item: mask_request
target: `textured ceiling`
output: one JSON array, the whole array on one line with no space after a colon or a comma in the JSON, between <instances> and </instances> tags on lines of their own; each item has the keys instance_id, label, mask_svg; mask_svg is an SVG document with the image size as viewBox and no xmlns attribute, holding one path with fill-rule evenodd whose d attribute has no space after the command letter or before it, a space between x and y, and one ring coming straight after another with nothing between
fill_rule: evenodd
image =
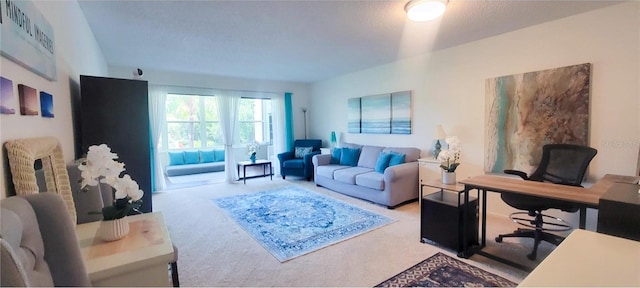
<instances>
[{"instance_id":1,"label":"textured ceiling","mask_svg":"<svg viewBox=\"0 0 640 288\"><path fill-rule=\"evenodd\" d=\"M404 10L405 1L331 1L309 0L287 1L91 1L79 0L80 5L109 65L155 69L213 75L260 79L303 82L313 82L392 62L396 60L450 47L522 28L619 3L612 1L472 1L450 0L445 16L430 22L412 22L407 20Z\"/></svg>"}]
</instances>

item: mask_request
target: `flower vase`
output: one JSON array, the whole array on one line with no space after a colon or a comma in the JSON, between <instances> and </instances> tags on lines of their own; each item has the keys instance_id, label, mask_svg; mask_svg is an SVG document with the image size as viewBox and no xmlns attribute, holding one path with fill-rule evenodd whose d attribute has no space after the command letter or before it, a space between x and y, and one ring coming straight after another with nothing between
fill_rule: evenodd
<instances>
[{"instance_id":1,"label":"flower vase","mask_svg":"<svg viewBox=\"0 0 640 288\"><path fill-rule=\"evenodd\" d=\"M129 232L129 223L127 217L117 219L113 220L105 220L101 221L100 225L97 232L97 236L101 239L105 241L115 241L124 238Z\"/></svg>"},{"instance_id":2,"label":"flower vase","mask_svg":"<svg viewBox=\"0 0 640 288\"><path fill-rule=\"evenodd\" d=\"M444 170L443 169L442 178L442 183L448 185L452 185L456 183L456 173L454 172L448 172Z\"/></svg>"},{"instance_id":3,"label":"flower vase","mask_svg":"<svg viewBox=\"0 0 640 288\"><path fill-rule=\"evenodd\" d=\"M256 161L256 154L255 152L251 154L250 157L250 161L253 163L257 162Z\"/></svg>"}]
</instances>

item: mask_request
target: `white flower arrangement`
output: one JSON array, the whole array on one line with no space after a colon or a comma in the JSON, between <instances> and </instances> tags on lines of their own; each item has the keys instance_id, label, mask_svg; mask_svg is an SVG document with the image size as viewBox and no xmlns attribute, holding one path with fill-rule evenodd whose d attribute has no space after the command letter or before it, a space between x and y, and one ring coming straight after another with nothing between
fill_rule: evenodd
<instances>
[{"instance_id":1,"label":"white flower arrangement","mask_svg":"<svg viewBox=\"0 0 640 288\"><path fill-rule=\"evenodd\" d=\"M448 144L448 149L442 150L438 156L438 159L441 163L440 167L444 170L448 172L454 172L459 165L459 161L461 153L461 147L459 138L455 136L450 136L444 141Z\"/></svg>"},{"instance_id":2,"label":"white flower arrangement","mask_svg":"<svg viewBox=\"0 0 640 288\"><path fill-rule=\"evenodd\" d=\"M112 153L110 148L105 144L90 146L86 158L81 159L78 168L81 172L81 187L84 189L87 185L92 186L97 186L100 191L100 183L105 183L111 186L115 192L113 205L103 207L102 212L103 220L113 220L125 217L133 210L138 209L142 203L142 197L144 193L139 187L138 183L125 174L121 178L120 175L124 170L124 164L114 160L119 158L116 153Z\"/></svg>"},{"instance_id":3,"label":"white flower arrangement","mask_svg":"<svg viewBox=\"0 0 640 288\"><path fill-rule=\"evenodd\" d=\"M260 145L257 141L254 141L253 143L248 146L248 155L252 155L256 153L259 149Z\"/></svg>"}]
</instances>

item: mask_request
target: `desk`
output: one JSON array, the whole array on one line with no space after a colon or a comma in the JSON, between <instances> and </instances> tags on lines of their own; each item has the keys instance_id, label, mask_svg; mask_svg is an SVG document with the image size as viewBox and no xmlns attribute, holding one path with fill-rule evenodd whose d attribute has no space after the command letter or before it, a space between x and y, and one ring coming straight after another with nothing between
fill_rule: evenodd
<instances>
[{"instance_id":1,"label":"desk","mask_svg":"<svg viewBox=\"0 0 640 288\"><path fill-rule=\"evenodd\" d=\"M603 287L607 286L628 287L640 287L640 242L630 240L579 229L574 231L548 256L518 285L522 287L531 287L535 286L554 287Z\"/></svg>"},{"instance_id":2,"label":"desk","mask_svg":"<svg viewBox=\"0 0 640 288\"><path fill-rule=\"evenodd\" d=\"M639 177L629 176L621 176L608 174L595 184L588 188L569 186L542 182L528 181L519 179L487 175L482 175L460 181L458 182L465 185L464 194L464 203L469 203L469 192L474 189L478 191L478 197L482 206L481 220L482 224L481 231L481 239L479 247L467 247L459 256L467 258L476 253L484 256L513 266L525 270L529 270L527 267L495 256L481 251L486 245L486 205L487 191L503 193L521 194L560 200L574 203L580 207L580 228L584 229L586 222L586 208L597 208L598 206L600 197L617 182L637 182ZM463 243L468 243L465 236L463 233Z\"/></svg>"},{"instance_id":3,"label":"desk","mask_svg":"<svg viewBox=\"0 0 640 288\"><path fill-rule=\"evenodd\" d=\"M76 225L76 231L83 260L93 286L170 286L168 274L168 263L173 260L173 247L161 213L157 212L128 216L131 231L125 238L111 242L105 242L95 237L100 221Z\"/></svg>"},{"instance_id":4,"label":"desk","mask_svg":"<svg viewBox=\"0 0 640 288\"><path fill-rule=\"evenodd\" d=\"M237 171L239 176L240 174L240 169L242 166L243 170L243 177L239 177L238 181L239 180L243 180L243 183L246 184L246 179L251 178L261 177L265 177L267 176L266 172L266 168L268 165L270 173L269 174L272 181L273 177L272 162L267 160L256 160L255 162L249 161L241 161L237 163ZM246 168L253 166L262 166L263 168L263 173L262 175L252 176L247 177L246 174Z\"/></svg>"}]
</instances>

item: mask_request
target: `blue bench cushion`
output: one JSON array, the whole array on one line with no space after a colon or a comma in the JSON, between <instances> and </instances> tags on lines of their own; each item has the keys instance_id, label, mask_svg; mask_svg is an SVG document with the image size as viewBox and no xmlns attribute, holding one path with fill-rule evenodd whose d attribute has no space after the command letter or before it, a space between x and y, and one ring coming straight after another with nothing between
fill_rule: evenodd
<instances>
[{"instance_id":1,"label":"blue bench cushion","mask_svg":"<svg viewBox=\"0 0 640 288\"><path fill-rule=\"evenodd\" d=\"M184 161L184 157L183 152L169 152L169 165L181 165L185 164Z\"/></svg>"},{"instance_id":2,"label":"blue bench cushion","mask_svg":"<svg viewBox=\"0 0 640 288\"><path fill-rule=\"evenodd\" d=\"M187 164L196 164L200 163L199 154L199 152L197 151L184 151L184 163Z\"/></svg>"},{"instance_id":3,"label":"blue bench cushion","mask_svg":"<svg viewBox=\"0 0 640 288\"><path fill-rule=\"evenodd\" d=\"M200 162L203 163L210 163L215 161L215 157L214 150L209 150L211 151L200 151Z\"/></svg>"},{"instance_id":4,"label":"blue bench cushion","mask_svg":"<svg viewBox=\"0 0 640 288\"><path fill-rule=\"evenodd\" d=\"M211 163L187 164L183 165L171 166L167 166L166 170L165 172L167 176L176 176L194 174L200 173L219 172L225 170L225 162L213 162Z\"/></svg>"},{"instance_id":5,"label":"blue bench cushion","mask_svg":"<svg viewBox=\"0 0 640 288\"><path fill-rule=\"evenodd\" d=\"M215 161L225 161L225 150L221 150L215 149L214 151L215 157Z\"/></svg>"}]
</instances>

